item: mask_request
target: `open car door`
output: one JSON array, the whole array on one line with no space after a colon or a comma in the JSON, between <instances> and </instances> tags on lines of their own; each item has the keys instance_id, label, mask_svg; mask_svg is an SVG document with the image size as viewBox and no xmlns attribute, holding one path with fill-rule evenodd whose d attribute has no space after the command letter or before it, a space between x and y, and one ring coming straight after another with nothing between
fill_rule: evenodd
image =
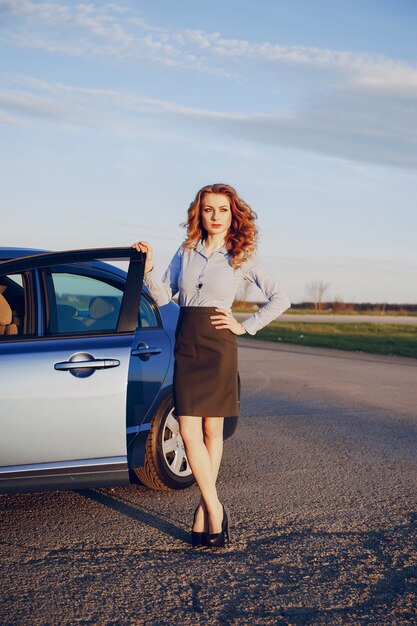
<instances>
[{"instance_id":1,"label":"open car door","mask_svg":"<svg viewBox=\"0 0 417 626\"><path fill-rule=\"evenodd\" d=\"M105 486L129 483L126 443L126 406L129 364L137 324L144 269L145 256L132 248L107 248L46 253L0 262L0 278L5 285L6 278L24 291L25 309L25 323L19 331L0 338L0 491L23 491L89 486ZM127 260L129 265L124 289L119 282L113 284L103 265L95 277L91 272L91 262L98 260ZM89 267L89 271L83 274L83 267Z\"/></svg>"}]
</instances>

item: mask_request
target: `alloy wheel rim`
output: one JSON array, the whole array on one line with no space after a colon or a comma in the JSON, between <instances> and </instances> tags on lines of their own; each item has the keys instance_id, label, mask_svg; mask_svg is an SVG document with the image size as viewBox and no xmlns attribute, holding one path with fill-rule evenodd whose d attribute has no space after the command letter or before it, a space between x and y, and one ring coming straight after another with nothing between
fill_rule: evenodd
<instances>
[{"instance_id":1,"label":"alloy wheel rim","mask_svg":"<svg viewBox=\"0 0 417 626\"><path fill-rule=\"evenodd\" d=\"M192 472L186 455L185 448L180 432L180 426L178 421L173 414L173 408L166 417L162 432L162 448L164 461L171 472L176 476L183 478L190 476Z\"/></svg>"}]
</instances>

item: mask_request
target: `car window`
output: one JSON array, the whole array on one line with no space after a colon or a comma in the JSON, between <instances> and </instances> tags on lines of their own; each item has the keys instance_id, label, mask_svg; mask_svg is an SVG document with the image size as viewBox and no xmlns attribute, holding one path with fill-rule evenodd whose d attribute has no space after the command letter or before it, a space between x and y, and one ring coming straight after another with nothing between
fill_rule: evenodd
<instances>
[{"instance_id":1,"label":"car window","mask_svg":"<svg viewBox=\"0 0 417 626\"><path fill-rule=\"evenodd\" d=\"M142 328L154 328L159 326L157 315L152 305L142 291L142 295L140 305L139 326Z\"/></svg>"},{"instance_id":2,"label":"car window","mask_svg":"<svg viewBox=\"0 0 417 626\"><path fill-rule=\"evenodd\" d=\"M108 282L104 278L87 275L78 269L72 273L67 267L54 267L49 270L45 270L46 286L48 297L47 336L89 332L116 332L117 325L123 293L123 286ZM0 276L0 340L10 340L33 336L28 327L28 279L21 273ZM146 294L142 293L138 322L140 328L157 328L161 325L156 308Z\"/></svg>"},{"instance_id":3,"label":"car window","mask_svg":"<svg viewBox=\"0 0 417 626\"><path fill-rule=\"evenodd\" d=\"M27 302L28 300L25 286L26 282L22 274L19 273L0 276L0 339L10 340L21 336L28 335L27 312Z\"/></svg>"},{"instance_id":4,"label":"car window","mask_svg":"<svg viewBox=\"0 0 417 626\"><path fill-rule=\"evenodd\" d=\"M98 332L116 332L123 295L123 289L111 284L103 279L68 271L61 271L57 268L52 268L46 272L46 278L48 298L48 310L47 335L72 334Z\"/></svg>"}]
</instances>

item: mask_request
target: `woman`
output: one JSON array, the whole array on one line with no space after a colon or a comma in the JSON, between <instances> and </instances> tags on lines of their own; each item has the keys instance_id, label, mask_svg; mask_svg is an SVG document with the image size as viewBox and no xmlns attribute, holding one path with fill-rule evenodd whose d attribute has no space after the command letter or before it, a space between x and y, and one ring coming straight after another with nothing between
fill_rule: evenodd
<instances>
[{"instance_id":1,"label":"woman","mask_svg":"<svg viewBox=\"0 0 417 626\"><path fill-rule=\"evenodd\" d=\"M174 374L174 403L188 460L201 493L199 505L195 509L192 530L192 546L209 546L224 547L226 538L230 541L228 512L217 496L216 481L223 452L223 423L225 416L238 416L238 380L236 335L254 334L288 308L291 303L276 279L255 254L257 238L256 214L237 194L231 186L224 184L215 184L202 187L188 209L187 238L177 250L161 280L154 269L152 247L146 240L135 243L131 246L146 254L144 281L158 306L166 305L178 291L180 311L176 332ZM241 323L231 314L231 306L242 280L247 280L259 286L268 301L259 311Z\"/></svg>"}]
</instances>

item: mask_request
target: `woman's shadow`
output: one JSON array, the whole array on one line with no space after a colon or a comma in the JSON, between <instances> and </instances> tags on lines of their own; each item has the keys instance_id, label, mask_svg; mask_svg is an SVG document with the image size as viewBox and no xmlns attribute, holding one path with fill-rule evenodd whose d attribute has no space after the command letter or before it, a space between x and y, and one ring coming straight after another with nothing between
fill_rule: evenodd
<instances>
[{"instance_id":1,"label":"woman's shadow","mask_svg":"<svg viewBox=\"0 0 417 626\"><path fill-rule=\"evenodd\" d=\"M190 533L161 517L152 513L147 512L121 501L114 497L95 489L80 489L75 491L81 496L110 508L136 521L154 528L170 536L175 539L178 539L191 545Z\"/></svg>"}]
</instances>

